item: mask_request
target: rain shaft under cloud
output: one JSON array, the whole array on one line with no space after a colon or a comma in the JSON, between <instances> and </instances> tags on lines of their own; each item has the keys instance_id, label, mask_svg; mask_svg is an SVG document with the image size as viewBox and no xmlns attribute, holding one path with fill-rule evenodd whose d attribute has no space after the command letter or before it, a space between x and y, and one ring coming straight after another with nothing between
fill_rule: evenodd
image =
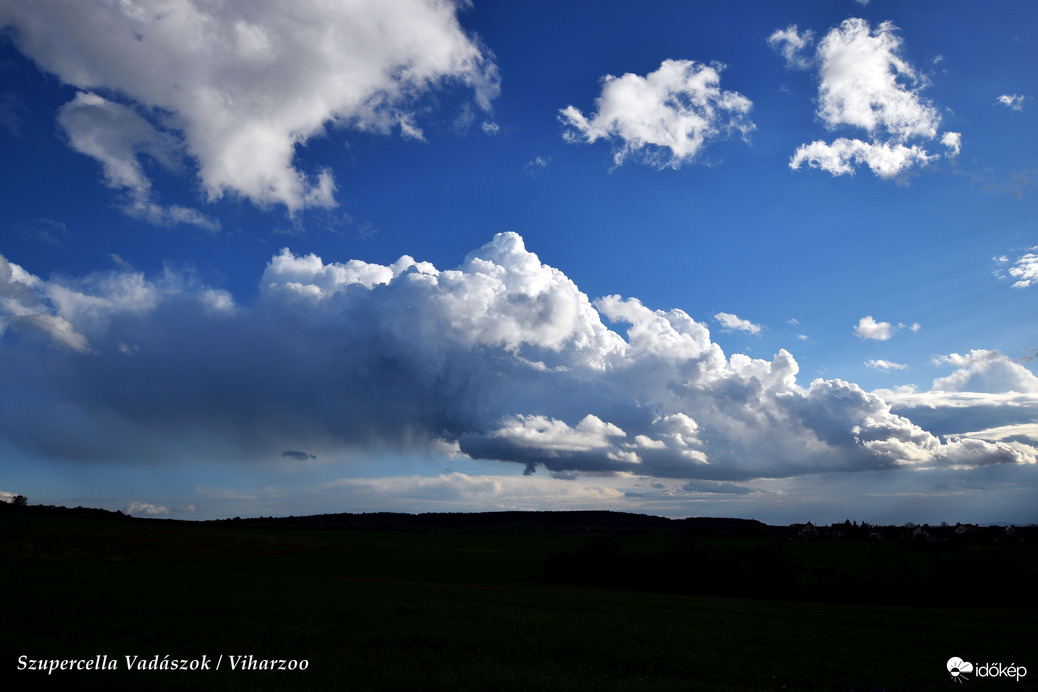
<instances>
[{"instance_id":1,"label":"rain shaft under cloud","mask_svg":"<svg viewBox=\"0 0 1038 692\"><path fill-rule=\"evenodd\" d=\"M442 271L406 256L388 266L359 262L333 263L283 250L270 261L262 276L260 297L253 306L237 306L230 295L174 274L152 280L126 270L80 278L41 280L8 261L0 278L0 328L4 328L0 366L0 441L29 453L64 459L167 463L183 459L277 462L286 450L302 450L324 461L375 447L409 450L449 447L472 458L516 462L530 471L543 467L556 474L629 472L644 476L725 480L903 467L968 466L1035 461L1034 447L973 439L941 439L896 413L878 396L842 380L815 380L806 388L796 384L797 362L783 349L770 361L723 353L705 326L680 310L652 310L636 299L608 296L592 301L560 271L541 263L516 233L502 233L468 256L457 269Z\"/></svg>"}]
</instances>

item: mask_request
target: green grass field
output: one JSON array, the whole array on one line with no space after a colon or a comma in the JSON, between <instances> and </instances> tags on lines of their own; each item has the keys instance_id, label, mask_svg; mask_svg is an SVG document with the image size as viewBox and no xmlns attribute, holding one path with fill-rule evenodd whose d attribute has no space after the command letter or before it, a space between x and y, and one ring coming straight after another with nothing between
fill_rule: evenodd
<instances>
[{"instance_id":1,"label":"green grass field","mask_svg":"<svg viewBox=\"0 0 1038 692\"><path fill-rule=\"evenodd\" d=\"M18 671L18 659L91 659L102 654L119 659L119 671L54 672L50 680L63 688L443 690L926 690L957 689L944 668L949 657L1035 667L1022 681L970 679L970 689L1035 689L1038 678L1038 610L1033 605L965 606L960 603L879 605L750 599L597 587L546 581L544 566L550 555L580 554L589 542L585 536L276 530L155 522L129 522L8 514L0 517L5 627L0 628L5 676L20 690L44 686L46 672ZM790 543L780 546L799 564L845 568L850 573L902 569L902 560L884 545L812 545ZM224 658L220 671L126 671L123 655ZM259 658L307 660L306 671L230 671L225 657L249 654ZM667 545L664 537L623 537L620 553L651 556ZM717 550L731 549L732 541L716 540Z\"/></svg>"}]
</instances>

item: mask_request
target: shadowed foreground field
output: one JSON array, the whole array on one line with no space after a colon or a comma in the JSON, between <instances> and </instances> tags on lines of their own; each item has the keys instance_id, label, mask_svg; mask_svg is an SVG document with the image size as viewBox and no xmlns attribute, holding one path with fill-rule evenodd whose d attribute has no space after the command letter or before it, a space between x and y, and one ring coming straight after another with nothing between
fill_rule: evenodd
<instances>
[{"instance_id":1,"label":"shadowed foreground field","mask_svg":"<svg viewBox=\"0 0 1038 692\"><path fill-rule=\"evenodd\" d=\"M957 688L944 667L949 657L1034 667L1023 680L971 678L970 689L1034 689L1038 676L1038 611L1030 594L982 606L968 593L942 604L907 594L897 604L812 602L809 588L790 598L750 599L677 589L653 590L650 576L638 576L633 584L607 576L590 585L582 561L599 570L692 570L696 560L725 560L724 552L748 550L777 550L795 565L852 574L891 562L890 547L864 545L852 552L763 539L721 539L688 550L681 538L635 535L609 538L603 559L602 540L581 535L300 530L6 513L0 515L4 628L0 629L3 675L19 689L42 688L49 673L18 669L19 658L93 660L101 654L118 661L118 671L54 671L49 681L62 688L512 690L933 690ZM125 655L151 661L224 657L220 671L126 671ZM251 655L257 659L307 660L306 671L230 671L228 656ZM1020 569L1033 578L1033 553L1026 553ZM935 583L943 578L924 567L912 568ZM660 574L657 584L679 583L673 574ZM766 561L746 569L767 570ZM682 555L677 563L659 555Z\"/></svg>"}]
</instances>

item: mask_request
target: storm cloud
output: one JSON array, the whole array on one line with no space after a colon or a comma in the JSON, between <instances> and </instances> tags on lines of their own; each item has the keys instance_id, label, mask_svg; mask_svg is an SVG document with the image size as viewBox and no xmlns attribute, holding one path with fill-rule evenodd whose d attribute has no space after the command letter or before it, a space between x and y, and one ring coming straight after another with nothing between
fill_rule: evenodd
<instances>
[{"instance_id":1,"label":"storm cloud","mask_svg":"<svg viewBox=\"0 0 1038 692\"><path fill-rule=\"evenodd\" d=\"M829 472L1035 462L1035 447L1017 442L936 436L853 383L834 378L800 385L795 357L782 349L769 360L724 353L705 325L679 309L658 310L616 295L590 300L562 271L543 264L516 233L501 233L448 271L406 256L387 266L355 260L341 263L281 250L261 273L259 299L241 306L227 293L174 274L152 279L125 269L76 279L39 279L7 260L0 263L0 328L4 328L0 366L0 440L28 452L70 460L116 460L135 463L174 463L185 458L264 463L280 457L338 459L372 448L404 450L450 449L467 457L521 464L529 473L543 468L554 474L598 473L725 481ZM958 364L979 367L976 354Z\"/></svg>"}]
</instances>

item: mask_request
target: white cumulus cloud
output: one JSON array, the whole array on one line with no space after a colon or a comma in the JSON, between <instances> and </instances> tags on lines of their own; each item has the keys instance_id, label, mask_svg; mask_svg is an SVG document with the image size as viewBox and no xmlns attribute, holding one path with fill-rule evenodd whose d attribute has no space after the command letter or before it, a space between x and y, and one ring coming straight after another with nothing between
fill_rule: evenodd
<instances>
[{"instance_id":1,"label":"white cumulus cloud","mask_svg":"<svg viewBox=\"0 0 1038 692\"><path fill-rule=\"evenodd\" d=\"M955 132L945 132L941 138L941 142L948 150L948 156L951 157L957 156L961 150L961 133Z\"/></svg>"},{"instance_id":2,"label":"white cumulus cloud","mask_svg":"<svg viewBox=\"0 0 1038 692\"><path fill-rule=\"evenodd\" d=\"M604 422L590 413L573 428L560 421L537 415L520 415L491 433L492 436L507 438L519 445L536 447L541 452L584 452L610 447L609 437L625 437L626 433L614 425Z\"/></svg>"},{"instance_id":3,"label":"white cumulus cloud","mask_svg":"<svg viewBox=\"0 0 1038 692\"><path fill-rule=\"evenodd\" d=\"M955 353L937 357L936 362L951 364L958 369L951 375L934 380L932 389L936 391L1002 393L1011 392L1038 393L1038 378L1022 365L1011 360L999 351L993 350L975 349L968 354L962 355Z\"/></svg>"},{"instance_id":4,"label":"white cumulus cloud","mask_svg":"<svg viewBox=\"0 0 1038 692\"><path fill-rule=\"evenodd\" d=\"M181 208L147 207L149 182L138 158L142 152L157 157L161 164L175 150L192 159L210 200L232 192L261 205L282 204L290 211L334 204L335 181L328 170L301 171L293 160L299 147L334 126L386 133L395 128L407 137L422 138L413 112L420 95L451 81L473 89L476 103L486 111L499 90L497 67L478 42L459 27L455 3L444 0L388 0L324 3L236 0L212 3L199 0L131 0L115 3L71 3L58 0L12 0L0 6L0 27L12 27L16 46L44 69L82 92L62 109L61 120L73 147L100 160L109 184L131 191L133 213L162 222L212 223Z\"/></svg>"},{"instance_id":5,"label":"white cumulus cloud","mask_svg":"<svg viewBox=\"0 0 1038 692\"><path fill-rule=\"evenodd\" d=\"M857 165L865 165L880 178L890 179L914 167L925 165L943 155L929 151L928 144L937 140L946 147L948 156L957 155L962 147L960 133L945 132L938 138L941 119L936 107L920 95L927 80L901 56L902 40L891 23L884 22L873 28L865 19L850 18L831 30L818 44L812 65L817 65L819 82L817 117L829 131L856 130L864 132L864 137L839 137L830 142L818 140L800 146L789 163L795 171L805 164L836 175L853 174ZM802 55L810 35L798 33L794 25L771 35L769 42L791 65L805 67L809 64Z\"/></svg>"},{"instance_id":6,"label":"white cumulus cloud","mask_svg":"<svg viewBox=\"0 0 1038 692\"><path fill-rule=\"evenodd\" d=\"M891 390L876 390L876 394L892 404L893 409L952 439L967 438L999 442L1030 460L1038 456L1038 428L1034 423L1038 414L1038 378L1022 364L1013 360L996 350L975 349L966 354L950 354L935 358L936 365L950 365L956 368L951 374L936 378L928 391L917 391L913 386Z\"/></svg>"},{"instance_id":7,"label":"white cumulus cloud","mask_svg":"<svg viewBox=\"0 0 1038 692\"><path fill-rule=\"evenodd\" d=\"M658 70L643 76L627 73L620 77L604 76L601 95L596 100L597 113L589 117L572 105L560 110L559 118L565 126L564 137L569 142L594 142L601 139L614 142L614 161L617 166L633 155L658 168L676 168L693 161L710 140L728 136L735 131L746 137L755 127L747 117L752 105L750 100L738 92L722 90L719 85L722 64L707 65L687 60L664 60Z\"/></svg>"},{"instance_id":8,"label":"white cumulus cloud","mask_svg":"<svg viewBox=\"0 0 1038 692\"><path fill-rule=\"evenodd\" d=\"M863 339L884 340L890 339L895 328L888 322L878 322L871 315L863 317L859 320L859 324L855 327L854 332L855 336Z\"/></svg>"},{"instance_id":9,"label":"white cumulus cloud","mask_svg":"<svg viewBox=\"0 0 1038 692\"><path fill-rule=\"evenodd\" d=\"M1038 246L1034 246L1014 260L1007 270L1008 276L1014 280L1013 288L1026 288L1033 285L1038 284ZM1006 255L996 259L999 264L1004 264L1010 261ZM999 271L998 276L1006 276Z\"/></svg>"}]
</instances>

